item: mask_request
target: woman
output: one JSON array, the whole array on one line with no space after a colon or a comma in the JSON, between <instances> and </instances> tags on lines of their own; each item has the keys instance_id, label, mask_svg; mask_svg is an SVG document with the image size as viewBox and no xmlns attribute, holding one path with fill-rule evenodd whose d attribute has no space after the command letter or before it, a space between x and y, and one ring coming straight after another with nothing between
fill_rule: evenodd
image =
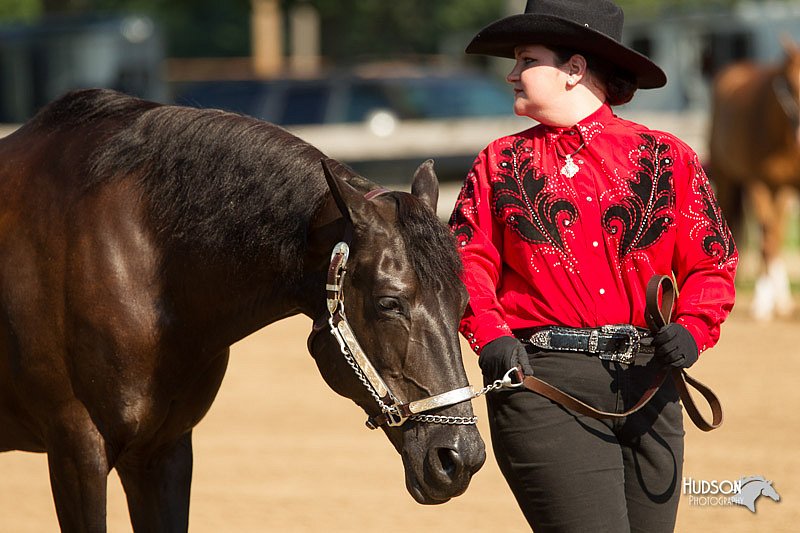
<instances>
[{"instance_id":1,"label":"woman","mask_svg":"<svg viewBox=\"0 0 800 533\"><path fill-rule=\"evenodd\" d=\"M620 44L623 12L609 0L529 0L524 13L493 22L474 37L466 52L513 58L516 62L506 80L514 86L514 111L540 123L526 131L495 140L476 157L450 221L465 263L464 279L471 298L460 328L477 354L486 382L498 379L516 365L599 409L620 413L635 405L664 364L686 369L718 341L720 325L733 307L737 251L696 154L676 137L616 117L610 107L628 102L637 88L658 88L667 82L663 71L644 56ZM558 531L673 531L681 484L683 453L682 411L674 384L669 379L642 410L620 420L599 420L578 414L530 391L496 392L487 396L495 457L528 522L537 532ZM672 322L650 337L645 322L645 286L653 274L673 275L680 292ZM632 361L623 353L633 345ZM639 334L643 348L636 349Z\"/></svg>"}]
</instances>

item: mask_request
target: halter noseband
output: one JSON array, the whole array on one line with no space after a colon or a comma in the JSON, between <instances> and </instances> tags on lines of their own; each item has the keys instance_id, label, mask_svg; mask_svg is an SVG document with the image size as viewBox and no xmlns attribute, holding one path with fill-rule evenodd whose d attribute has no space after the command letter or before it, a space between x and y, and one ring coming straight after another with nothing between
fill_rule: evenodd
<instances>
[{"instance_id":1,"label":"halter noseband","mask_svg":"<svg viewBox=\"0 0 800 533\"><path fill-rule=\"evenodd\" d=\"M347 320L344 307L343 280L349 255L349 236L352 232L345 229L345 239L334 246L327 275L326 290L327 311L329 315L327 322L331 333L338 343L343 356L379 406L381 413L368 419L366 424L371 430L384 425L392 427L401 425L407 420L432 423L470 425L476 424L477 417L447 416L424 414L429 411L471 400L483 392L476 392L470 385L421 399L403 403L393 394L359 344L354 333ZM372 199L389 191L385 189L376 189L365 194L365 199Z\"/></svg>"}]
</instances>

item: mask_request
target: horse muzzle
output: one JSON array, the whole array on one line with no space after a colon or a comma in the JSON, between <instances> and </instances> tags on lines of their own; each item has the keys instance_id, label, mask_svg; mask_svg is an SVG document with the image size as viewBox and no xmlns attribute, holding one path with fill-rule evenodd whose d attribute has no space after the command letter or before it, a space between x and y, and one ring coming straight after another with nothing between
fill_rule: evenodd
<instances>
[{"instance_id":1,"label":"horse muzzle","mask_svg":"<svg viewBox=\"0 0 800 533\"><path fill-rule=\"evenodd\" d=\"M431 505L444 503L466 491L473 474L481 468L485 461L486 456L484 444L474 425L446 426L433 426L424 423L407 432L401 453L404 465L407 490L418 503Z\"/></svg>"}]
</instances>

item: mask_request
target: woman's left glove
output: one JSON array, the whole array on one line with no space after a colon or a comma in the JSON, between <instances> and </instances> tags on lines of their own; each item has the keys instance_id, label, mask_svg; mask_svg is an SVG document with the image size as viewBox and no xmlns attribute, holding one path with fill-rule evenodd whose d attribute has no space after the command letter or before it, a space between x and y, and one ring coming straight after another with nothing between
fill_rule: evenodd
<instances>
[{"instance_id":1,"label":"woman's left glove","mask_svg":"<svg viewBox=\"0 0 800 533\"><path fill-rule=\"evenodd\" d=\"M523 373L527 375L532 375L532 373L525 348L521 341L512 336L502 336L486 344L480 353L478 361L483 375L488 381L494 381L503 378L509 369L519 366L523 369Z\"/></svg>"},{"instance_id":2,"label":"woman's left glove","mask_svg":"<svg viewBox=\"0 0 800 533\"><path fill-rule=\"evenodd\" d=\"M673 322L661 328L655 333L652 343L655 349L654 356L660 360L666 365L672 366L676 368L689 368L698 360L699 352L696 343L692 335L684 326Z\"/></svg>"}]
</instances>

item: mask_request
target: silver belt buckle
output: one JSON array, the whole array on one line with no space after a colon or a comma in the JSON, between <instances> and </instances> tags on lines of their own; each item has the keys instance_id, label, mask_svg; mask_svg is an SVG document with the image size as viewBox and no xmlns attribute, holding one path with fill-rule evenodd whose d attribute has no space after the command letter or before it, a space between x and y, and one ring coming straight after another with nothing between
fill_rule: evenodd
<instances>
[{"instance_id":1,"label":"silver belt buckle","mask_svg":"<svg viewBox=\"0 0 800 533\"><path fill-rule=\"evenodd\" d=\"M639 350L641 336L637 328L630 324L615 324L613 325L605 325L600 328L603 333L614 334L622 333L628 336L628 342L624 351L611 353L603 352L598 354L599 359L617 362L628 365L633 364L635 357Z\"/></svg>"},{"instance_id":2,"label":"silver belt buckle","mask_svg":"<svg viewBox=\"0 0 800 533\"><path fill-rule=\"evenodd\" d=\"M549 329L544 329L535 332L530 336L528 340L530 344L541 349L553 349L550 341L551 333Z\"/></svg>"}]
</instances>

